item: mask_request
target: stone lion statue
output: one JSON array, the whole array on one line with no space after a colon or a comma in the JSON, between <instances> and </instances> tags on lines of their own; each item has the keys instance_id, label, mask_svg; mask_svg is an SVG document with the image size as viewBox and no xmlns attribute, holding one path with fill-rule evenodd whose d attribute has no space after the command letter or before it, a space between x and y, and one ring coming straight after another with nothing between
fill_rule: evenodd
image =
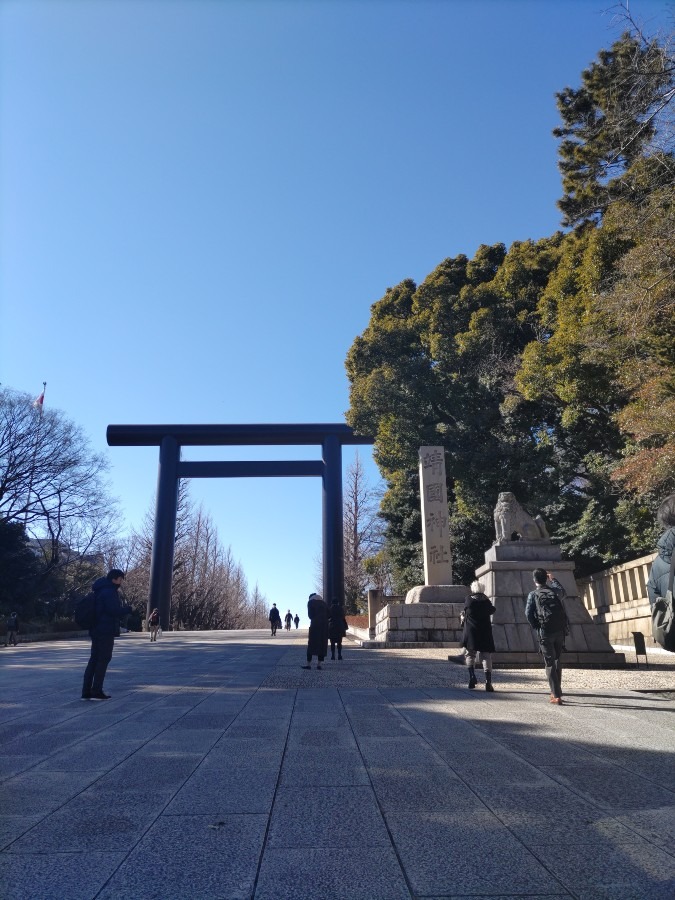
<instances>
[{"instance_id":1,"label":"stone lion statue","mask_svg":"<svg viewBox=\"0 0 675 900\"><path fill-rule=\"evenodd\" d=\"M512 492L500 492L494 512L494 517L496 532L496 543L499 544L510 541L522 540L527 541L546 541L551 540L544 521L539 515L533 518L520 505Z\"/></svg>"}]
</instances>

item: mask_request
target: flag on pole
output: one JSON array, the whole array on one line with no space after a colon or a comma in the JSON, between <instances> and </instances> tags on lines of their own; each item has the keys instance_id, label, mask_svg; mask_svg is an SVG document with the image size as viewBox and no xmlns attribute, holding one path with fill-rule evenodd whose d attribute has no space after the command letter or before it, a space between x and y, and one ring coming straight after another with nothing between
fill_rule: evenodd
<instances>
[{"instance_id":1,"label":"flag on pole","mask_svg":"<svg viewBox=\"0 0 675 900\"><path fill-rule=\"evenodd\" d=\"M46 389L46 380L43 384L43 390L41 394L37 397L33 404L34 408L36 408L39 412L40 420L42 419L45 393Z\"/></svg>"}]
</instances>

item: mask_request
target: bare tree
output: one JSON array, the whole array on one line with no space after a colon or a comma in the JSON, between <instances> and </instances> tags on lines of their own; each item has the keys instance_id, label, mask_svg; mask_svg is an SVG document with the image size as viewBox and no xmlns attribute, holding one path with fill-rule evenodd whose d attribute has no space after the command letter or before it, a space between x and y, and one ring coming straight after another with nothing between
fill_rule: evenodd
<instances>
[{"instance_id":1,"label":"bare tree","mask_svg":"<svg viewBox=\"0 0 675 900\"><path fill-rule=\"evenodd\" d=\"M260 628L265 627L268 623L268 611L269 603L266 596L260 590L257 582L247 603L246 627L253 628Z\"/></svg>"},{"instance_id":2,"label":"bare tree","mask_svg":"<svg viewBox=\"0 0 675 900\"><path fill-rule=\"evenodd\" d=\"M78 548L83 550L93 545L106 528L109 534L113 502L107 492L104 478L108 463L103 456L93 453L81 429L56 410L36 411L29 395L3 388L0 392L0 517L6 521L22 521L30 535L48 539L52 547L52 557L57 560L61 544L67 536L69 540L77 539Z\"/></svg>"},{"instance_id":3,"label":"bare tree","mask_svg":"<svg viewBox=\"0 0 675 900\"><path fill-rule=\"evenodd\" d=\"M359 610L359 604L363 605L367 590L372 581L372 577L365 568L365 560L374 556L383 548L383 524L377 513L382 492L369 484L358 451L353 463L348 467L344 492L343 511L345 593L345 611L349 614L356 614Z\"/></svg>"},{"instance_id":4,"label":"bare tree","mask_svg":"<svg viewBox=\"0 0 675 900\"><path fill-rule=\"evenodd\" d=\"M117 525L117 506L109 495L104 477L107 467L106 458L92 452L83 431L57 410L37 408L28 394L5 388L0 391L0 522L22 526L40 563L39 596L51 616L66 615L70 601L100 574L105 566L104 549L113 538Z\"/></svg>"},{"instance_id":5,"label":"bare tree","mask_svg":"<svg viewBox=\"0 0 675 900\"><path fill-rule=\"evenodd\" d=\"M235 559L230 547L224 548L212 519L201 506L195 508L190 501L188 484L182 481L179 490L171 604L171 620L175 629L198 630L230 629L247 627L250 614L250 601L246 577L241 566ZM146 617L149 592L150 570L154 526L152 513L147 513L141 528L116 548L116 564L126 571L125 592L128 601L140 615Z\"/></svg>"}]
</instances>

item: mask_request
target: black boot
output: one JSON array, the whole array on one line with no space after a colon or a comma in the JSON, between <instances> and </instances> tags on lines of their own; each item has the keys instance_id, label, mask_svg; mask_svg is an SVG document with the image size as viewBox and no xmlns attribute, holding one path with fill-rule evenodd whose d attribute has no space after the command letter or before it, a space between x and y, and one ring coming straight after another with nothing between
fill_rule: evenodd
<instances>
[{"instance_id":1,"label":"black boot","mask_svg":"<svg viewBox=\"0 0 675 900\"><path fill-rule=\"evenodd\" d=\"M488 692L494 692L494 688L492 684L492 675L491 671L486 671L485 674L486 683L485 686L485 690Z\"/></svg>"},{"instance_id":2,"label":"black boot","mask_svg":"<svg viewBox=\"0 0 675 900\"><path fill-rule=\"evenodd\" d=\"M475 669L472 665L469 668L469 683L468 685L469 689L475 689L477 682L475 675Z\"/></svg>"}]
</instances>

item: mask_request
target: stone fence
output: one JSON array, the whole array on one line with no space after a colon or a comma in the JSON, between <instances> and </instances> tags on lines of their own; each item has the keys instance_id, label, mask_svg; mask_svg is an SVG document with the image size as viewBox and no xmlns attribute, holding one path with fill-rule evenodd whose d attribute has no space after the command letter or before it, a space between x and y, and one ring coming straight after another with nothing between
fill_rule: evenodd
<instances>
[{"instance_id":1,"label":"stone fence","mask_svg":"<svg viewBox=\"0 0 675 900\"><path fill-rule=\"evenodd\" d=\"M595 622L600 626L612 644L625 645L633 645L632 632L642 632L648 646L655 646L652 636L651 615L646 586L652 562L656 554L651 554L627 563L604 570L577 581L582 601Z\"/></svg>"}]
</instances>

